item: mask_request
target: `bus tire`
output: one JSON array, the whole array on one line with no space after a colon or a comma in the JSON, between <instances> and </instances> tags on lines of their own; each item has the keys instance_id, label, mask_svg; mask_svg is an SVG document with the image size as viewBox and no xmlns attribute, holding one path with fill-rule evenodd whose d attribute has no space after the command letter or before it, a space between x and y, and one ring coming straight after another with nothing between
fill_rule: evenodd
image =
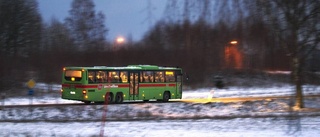
<instances>
[{"instance_id":1,"label":"bus tire","mask_svg":"<svg viewBox=\"0 0 320 137\"><path fill-rule=\"evenodd\" d=\"M122 92L118 92L115 97L115 102L118 103L122 103L123 101L123 93Z\"/></svg>"},{"instance_id":2,"label":"bus tire","mask_svg":"<svg viewBox=\"0 0 320 137\"><path fill-rule=\"evenodd\" d=\"M170 98L170 92L169 91L165 91L163 95L163 102L168 102Z\"/></svg>"},{"instance_id":3,"label":"bus tire","mask_svg":"<svg viewBox=\"0 0 320 137\"><path fill-rule=\"evenodd\" d=\"M105 104L109 104L113 102L113 97L114 99L113 94L114 93L107 92L105 95Z\"/></svg>"}]
</instances>

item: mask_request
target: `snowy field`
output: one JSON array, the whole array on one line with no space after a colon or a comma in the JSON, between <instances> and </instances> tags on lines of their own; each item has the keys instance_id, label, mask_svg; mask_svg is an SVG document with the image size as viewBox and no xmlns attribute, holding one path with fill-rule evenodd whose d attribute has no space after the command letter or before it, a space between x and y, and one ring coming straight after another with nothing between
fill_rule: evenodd
<instances>
[{"instance_id":1,"label":"snowy field","mask_svg":"<svg viewBox=\"0 0 320 137\"><path fill-rule=\"evenodd\" d=\"M207 137L216 136L222 137L227 136L241 136L245 137L256 136L306 136L304 137L317 136L320 134L320 97L312 97L305 100L306 109L294 110L289 106L294 102L290 99L270 99L255 101L234 102L224 103L191 103L181 102L159 103L134 103L114 104L106 106L102 105L83 105L47 107L2 107L0 113L0 136L77 136L75 137L99 136L102 130L105 136L111 136L122 137L131 136L135 137L146 136L158 137L167 136L188 136L192 137L209 136ZM185 90L183 94L183 99L200 98L207 98L211 96L215 98L224 97L248 97L293 95L293 86L285 85L280 87L260 88L248 88L230 87L225 89L205 88L193 90ZM63 100L59 98L59 85L54 85L52 89L58 93L47 96L36 96L31 101L29 96L16 98L6 98L2 104L7 105L43 104L68 103L80 103L76 101ZM320 95L320 86L314 86L308 85L304 86L305 94L310 95ZM38 90L44 92L37 94L46 95L47 91L43 90Z\"/></svg>"},{"instance_id":2,"label":"snowy field","mask_svg":"<svg viewBox=\"0 0 320 137\"><path fill-rule=\"evenodd\" d=\"M320 130L320 117L304 117L295 119L277 118L239 118L222 120L218 119L183 120L169 120L147 121L132 121L106 122L103 135L109 137L162 137L166 136L179 137L258 137L315 137L319 136ZM101 122L72 122L50 123L46 122L24 123L19 123L6 122L1 123L0 136L37 136L41 137L45 136L70 137L91 137L100 136Z\"/></svg>"}]
</instances>

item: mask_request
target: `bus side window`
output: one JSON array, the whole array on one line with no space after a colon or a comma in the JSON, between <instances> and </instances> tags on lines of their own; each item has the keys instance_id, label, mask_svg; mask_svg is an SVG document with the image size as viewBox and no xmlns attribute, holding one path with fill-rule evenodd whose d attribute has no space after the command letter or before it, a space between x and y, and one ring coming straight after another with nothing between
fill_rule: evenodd
<instances>
[{"instance_id":1,"label":"bus side window","mask_svg":"<svg viewBox=\"0 0 320 137\"><path fill-rule=\"evenodd\" d=\"M166 71L165 74L165 78L166 82L174 82L177 80L175 78L174 71Z\"/></svg>"},{"instance_id":2,"label":"bus side window","mask_svg":"<svg viewBox=\"0 0 320 137\"><path fill-rule=\"evenodd\" d=\"M155 78L154 76L155 82L164 82L164 78L163 74L165 74L161 71L156 71L155 74Z\"/></svg>"},{"instance_id":3,"label":"bus side window","mask_svg":"<svg viewBox=\"0 0 320 137\"><path fill-rule=\"evenodd\" d=\"M142 82L150 82L149 76L148 76L147 72L144 72L143 75L143 79L144 81Z\"/></svg>"},{"instance_id":4,"label":"bus side window","mask_svg":"<svg viewBox=\"0 0 320 137\"><path fill-rule=\"evenodd\" d=\"M154 75L153 71L150 71L150 76L149 74L150 82L154 82Z\"/></svg>"},{"instance_id":5,"label":"bus side window","mask_svg":"<svg viewBox=\"0 0 320 137\"><path fill-rule=\"evenodd\" d=\"M128 73L126 71L122 71L121 73L120 71L120 79L122 83L127 83L128 81Z\"/></svg>"},{"instance_id":6,"label":"bus side window","mask_svg":"<svg viewBox=\"0 0 320 137\"><path fill-rule=\"evenodd\" d=\"M153 71L144 71L142 72L141 81L144 82L150 83L154 82L154 78Z\"/></svg>"},{"instance_id":7,"label":"bus side window","mask_svg":"<svg viewBox=\"0 0 320 137\"><path fill-rule=\"evenodd\" d=\"M96 82L99 83L103 83L107 81L107 76L105 71L97 71L96 74Z\"/></svg>"},{"instance_id":8,"label":"bus side window","mask_svg":"<svg viewBox=\"0 0 320 137\"><path fill-rule=\"evenodd\" d=\"M119 76L119 72L117 71L112 71L108 72L108 82L116 83L119 82L119 78L120 80Z\"/></svg>"},{"instance_id":9,"label":"bus side window","mask_svg":"<svg viewBox=\"0 0 320 137\"><path fill-rule=\"evenodd\" d=\"M96 79L95 72L96 71L88 71L88 76L89 80L88 78L89 81L87 82L91 83L95 83L95 77Z\"/></svg>"}]
</instances>

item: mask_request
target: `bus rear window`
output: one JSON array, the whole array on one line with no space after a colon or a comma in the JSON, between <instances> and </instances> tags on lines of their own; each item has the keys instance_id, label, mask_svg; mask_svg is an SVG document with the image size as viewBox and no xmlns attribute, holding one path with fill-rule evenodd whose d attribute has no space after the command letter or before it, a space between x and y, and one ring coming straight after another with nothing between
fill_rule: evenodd
<instances>
[{"instance_id":1,"label":"bus rear window","mask_svg":"<svg viewBox=\"0 0 320 137\"><path fill-rule=\"evenodd\" d=\"M82 77L82 71L80 70L66 70L65 73L65 79L69 81L80 81Z\"/></svg>"}]
</instances>

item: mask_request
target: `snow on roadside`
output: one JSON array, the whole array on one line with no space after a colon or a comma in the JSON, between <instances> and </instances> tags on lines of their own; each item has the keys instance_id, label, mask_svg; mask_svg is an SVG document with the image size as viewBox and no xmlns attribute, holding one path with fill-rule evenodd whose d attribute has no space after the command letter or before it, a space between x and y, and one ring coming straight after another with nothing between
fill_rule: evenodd
<instances>
[{"instance_id":1,"label":"snow on roadside","mask_svg":"<svg viewBox=\"0 0 320 137\"><path fill-rule=\"evenodd\" d=\"M1 121L27 121L31 120L44 121L100 121L105 110L107 112L106 119L110 121L137 120L160 119L192 119L215 118L227 118L246 117L283 116L291 115L293 112L297 115L320 115L320 98L307 98L305 106L315 106L314 111L307 110L307 109L299 111L291 111L290 103L290 99L276 99L252 101L223 103L222 102L216 103L188 103L182 102L160 103L141 103L119 104L114 104L106 106L102 105L79 105L64 107L66 106L44 107L9 107L2 110L1 109L2 117Z\"/></svg>"},{"instance_id":2,"label":"snow on roadside","mask_svg":"<svg viewBox=\"0 0 320 137\"><path fill-rule=\"evenodd\" d=\"M210 88L202 88L191 90L187 90L183 91L182 99L206 98L211 97L211 96L215 98L222 97L246 97L277 96L294 95L294 86L290 85L284 85L280 87L278 86L271 87L265 88L267 87L253 87L249 88L237 87L229 87L224 89ZM41 84L37 84L37 89L41 91L35 91L38 92L46 92L40 94L44 96L29 96L13 98L7 98L4 100L0 100L2 102L6 105L27 105L31 103L34 104L51 104L74 103L80 103L79 101L65 100L60 98L60 91L61 85L50 85L53 93L50 93L48 96L46 95L48 91L44 89L50 89L48 84L44 84L40 83ZM320 93L320 86L308 85L303 86L305 96L306 95L310 95L314 94L319 95Z\"/></svg>"},{"instance_id":3,"label":"snow on roadside","mask_svg":"<svg viewBox=\"0 0 320 137\"><path fill-rule=\"evenodd\" d=\"M74 103L80 103L79 101L75 101L69 100L61 99L59 95L59 97L55 96L47 96L39 97L25 96L27 97L10 98L6 98L5 100L1 100L1 102L5 105L21 105L38 104L57 104Z\"/></svg>"},{"instance_id":4,"label":"snow on roadside","mask_svg":"<svg viewBox=\"0 0 320 137\"><path fill-rule=\"evenodd\" d=\"M290 100L286 99L275 99L252 101L224 103L189 103L181 102L159 103L146 103L114 104L106 106L102 105L79 105L71 106L41 107L5 107L0 110L0 136L95 136L99 135L102 121L106 122L104 135L111 136L163 136L169 134L175 136L281 136L291 136L286 132L291 132L290 122L291 118L285 116L293 116L298 118L298 120L292 120L294 125L298 121L304 132L298 132L297 136L315 136L319 134L320 98L309 98L305 100L305 105L315 109L306 109L298 111L290 111ZM293 89L293 86L284 86L281 88L277 87L265 88L251 88L247 89L235 87L231 87L227 89L204 88L202 89L184 91L183 96L184 99L193 98L207 98L214 90L213 97L233 97L279 95L290 95ZM33 98L33 104L75 103L80 103L77 101L61 100L57 92L57 96L37 96ZM22 98L9 98L5 100L5 105L21 105L30 103L29 96ZM310 94L319 94L319 86L304 86L306 92ZM102 116L106 110L106 119Z\"/></svg>"},{"instance_id":5,"label":"snow on roadside","mask_svg":"<svg viewBox=\"0 0 320 137\"><path fill-rule=\"evenodd\" d=\"M229 87L224 89L210 88L203 88L195 90L187 90L183 92L183 99L198 98L207 98L210 93L210 92L214 91L213 95L211 96L216 97L251 97L272 96L279 96L294 95L294 86L290 85L284 85L282 86L266 87L260 88L262 87L253 87L249 88L237 87ZM314 95L312 94L319 95L320 93L320 86L309 85L305 85L304 87L303 85L304 95Z\"/></svg>"},{"instance_id":6,"label":"snow on roadside","mask_svg":"<svg viewBox=\"0 0 320 137\"><path fill-rule=\"evenodd\" d=\"M204 103L206 104L194 103L177 102L169 103L146 103L124 104L108 105L108 120L131 120L136 118L139 119L153 119L158 118L162 119L181 118L183 119L188 118L222 117L268 115L275 115L281 113L286 115L290 108L289 104L293 101L286 99L279 99L273 100L268 100L250 101L242 102L220 103ZM104 109L103 105L90 105L88 106L69 106L66 108L62 106L54 108L50 107L42 107L29 109L21 108L5 108L2 112L4 119L2 120L28 120L32 119L57 120L75 120L73 121L81 120L98 121L103 113ZM281 87L259 88L260 87L248 88L230 87L225 89L207 88L192 90L187 90L183 92L183 99L200 98L207 98L212 96L213 98L222 97L247 97L292 95L294 86L285 85ZM39 104L50 104L73 103L81 103L78 101L74 101L61 99L59 91L57 91L54 95L41 94L45 96L34 96L36 97L27 96L24 98L9 98L2 100L2 105L18 105ZM306 85L308 86L304 86L305 94L320 94L320 86ZM320 108L320 99L318 98L305 99L306 106L316 108ZM29 113L33 117L27 117ZM317 114L320 112L315 112L312 114Z\"/></svg>"},{"instance_id":7,"label":"snow on roadside","mask_svg":"<svg viewBox=\"0 0 320 137\"><path fill-rule=\"evenodd\" d=\"M288 100L281 99L275 100L254 101L225 103L205 103L207 104L177 102L171 103L144 103L108 105L106 108L104 105L93 105L48 107L28 108L5 108L5 110L1 110L0 127L0 136L95 136L99 135L102 126L102 122L105 123L104 130L104 135L111 136L164 136L169 134L175 136L187 136L191 137L204 136L288 136L296 135L301 136L315 136L319 134L320 121L319 120L320 115L319 111L311 112L288 112ZM308 99L308 105L313 104L320 105L320 98ZM107 110L106 119L103 118L103 110Z\"/></svg>"},{"instance_id":8,"label":"snow on roadside","mask_svg":"<svg viewBox=\"0 0 320 137\"><path fill-rule=\"evenodd\" d=\"M155 137L172 136L195 137L210 137L214 136L223 137L257 137L255 136L264 137L278 136L285 137L290 137L294 136L305 137L311 137L318 136L320 132L319 117L301 117L303 118L292 119L292 120L284 118L254 118L256 119L249 118L227 119L222 120L218 119L184 120L167 120L145 121L106 121L103 132L103 135L109 137L124 137L128 136L133 137L150 136ZM81 137L98 136L100 135L102 126L101 122L66 122L50 123L46 122L24 123L17 123L6 122L1 123L0 136L38 136Z\"/></svg>"}]
</instances>

